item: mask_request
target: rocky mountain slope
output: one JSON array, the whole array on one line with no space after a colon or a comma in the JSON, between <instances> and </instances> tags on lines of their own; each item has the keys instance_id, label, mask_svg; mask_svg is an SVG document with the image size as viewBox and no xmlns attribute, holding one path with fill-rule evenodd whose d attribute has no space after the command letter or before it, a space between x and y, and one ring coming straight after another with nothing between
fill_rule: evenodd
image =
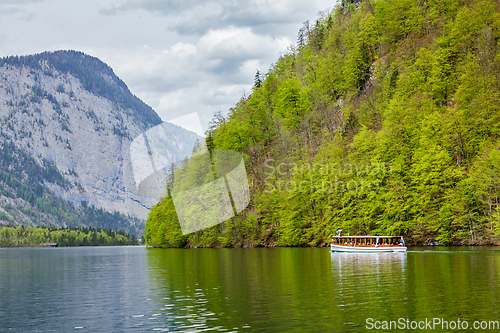
<instances>
[{"instance_id":1,"label":"rocky mountain slope","mask_svg":"<svg viewBox=\"0 0 500 333\"><path fill-rule=\"evenodd\" d=\"M2 172L13 177L23 184L33 189L38 186L34 196L53 195L68 202L77 216L90 207L106 212L117 212L125 216L141 219L147 216L149 205L148 198L137 192L129 147L134 139L149 129L161 124L161 119L152 109L131 93L123 81L118 78L108 66L96 58L74 51L57 51L22 57L11 57L0 59L0 142L4 152L0 158L11 156L10 161L22 164L21 168L10 163L0 163ZM0 196L0 222L64 225L84 223L62 217L57 213L44 212L36 203L36 199L30 200L17 193L14 183L3 179L0 184L4 190ZM169 150L179 159L190 153L194 143L200 136L169 123L163 123L162 127L171 137ZM26 162L41 170L37 179L24 169Z\"/></svg>"}]
</instances>

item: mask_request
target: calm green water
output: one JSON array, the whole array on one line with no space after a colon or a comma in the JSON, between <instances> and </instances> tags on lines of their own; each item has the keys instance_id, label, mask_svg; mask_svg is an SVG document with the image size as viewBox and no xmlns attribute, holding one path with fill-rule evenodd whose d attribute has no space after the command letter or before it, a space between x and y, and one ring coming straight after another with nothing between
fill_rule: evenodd
<instances>
[{"instance_id":1,"label":"calm green water","mask_svg":"<svg viewBox=\"0 0 500 333\"><path fill-rule=\"evenodd\" d=\"M352 332L375 331L375 322L403 320L406 324L438 318L449 322L466 321L471 332L474 321L500 321L500 251L496 248L413 248L406 254L355 254L329 253L326 248L232 249L147 249L143 247L102 247L96 248L22 249L0 249L0 332L67 332L78 331L93 332L200 331L249 332ZM427 331L439 330L439 325ZM463 331L449 328L443 331ZM366 323L371 317L373 326Z\"/></svg>"}]
</instances>

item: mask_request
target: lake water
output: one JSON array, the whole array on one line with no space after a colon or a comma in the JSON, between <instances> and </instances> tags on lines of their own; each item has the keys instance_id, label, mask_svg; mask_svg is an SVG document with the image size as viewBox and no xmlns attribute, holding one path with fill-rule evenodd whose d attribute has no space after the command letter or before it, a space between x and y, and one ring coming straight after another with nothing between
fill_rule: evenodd
<instances>
[{"instance_id":1,"label":"lake water","mask_svg":"<svg viewBox=\"0 0 500 333\"><path fill-rule=\"evenodd\" d=\"M500 321L500 252L498 248L411 248L407 254L374 254L330 253L326 248L226 249L147 249L143 247L97 247L93 248L0 249L0 332L123 332L177 331L270 332L351 332L374 331L386 324L398 324L401 331L408 331L413 326L434 320L432 328L421 326L429 331L462 331L466 322L470 332L475 322L485 328L489 321Z\"/></svg>"}]
</instances>

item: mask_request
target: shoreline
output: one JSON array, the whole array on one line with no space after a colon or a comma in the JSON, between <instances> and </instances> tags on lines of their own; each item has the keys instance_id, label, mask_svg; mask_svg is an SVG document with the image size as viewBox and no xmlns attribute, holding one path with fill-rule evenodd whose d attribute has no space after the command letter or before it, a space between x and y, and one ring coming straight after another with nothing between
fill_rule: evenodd
<instances>
[{"instance_id":1,"label":"shoreline","mask_svg":"<svg viewBox=\"0 0 500 333\"><path fill-rule=\"evenodd\" d=\"M147 248L156 249L241 249L264 248L270 249L279 248L327 248L330 246L329 244L324 246L258 246L246 247L242 246L238 247L224 247L220 246L210 247L189 247L191 246L183 247L160 247L149 245L143 245ZM453 244L449 245L439 244L426 245L418 244L407 245L408 248L413 247L438 248L436 247L496 247L500 248L500 245L496 244L474 244L476 245L468 244Z\"/></svg>"},{"instance_id":2,"label":"shoreline","mask_svg":"<svg viewBox=\"0 0 500 333\"><path fill-rule=\"evenodd\" d=\"M147 247L144 245L138 244L140 245L89 245L69 246L59 246L55 247L47 246L7 246L9 247L4 246L0 246L0 249L19 249L23 248L28 249L45 249L66 248L79 248L83 247L87 248L98 247Z\"/></svg>"}]
</instances>

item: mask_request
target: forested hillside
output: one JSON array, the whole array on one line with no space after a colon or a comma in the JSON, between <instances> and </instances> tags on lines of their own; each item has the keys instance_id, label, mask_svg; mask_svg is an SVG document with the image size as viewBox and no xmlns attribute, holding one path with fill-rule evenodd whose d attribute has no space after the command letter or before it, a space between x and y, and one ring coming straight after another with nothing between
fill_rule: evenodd
<instances>
[{"instance_id":1,"label":"forested hillside","mask_svg":"<svg viewBox=\"0 0 500 333\"><path fill-rule=\"evenodd\" d=\"M46 243L57 243L59 247L76 246L106 246L129 245L140 245L135 235L126 234L123 230L116 232L110 229L92 228L55 228L23 226L17 226L11 225L9 226L0 226L0 247L39 247Z\"/></svg>"},{"instance_id":2,"label":"forested hillside","mask_svg":"<svg viewBox=\"0 0 500 333\"><path fill-rule=\"evenodd\" d=\"M257 75L252 93L238 102L226 117L216 116L206 141L210 149L227 149L242 152L245 157L251 191L251 203L241 215L217 226L186 236L180 233L172 201L168 196L152 209L146 227L146 241L153 246L199 247L282 246L324 246L337 229L343 229L345 234L406 235L409 244L500 244L500 211L498 195L500 191L500 7L498 1L381 0L377 1L344 1L312 24L306 22L298 35L297 46L288 54L280 58L264 76Z\"/></svg>"}]
</instances>

